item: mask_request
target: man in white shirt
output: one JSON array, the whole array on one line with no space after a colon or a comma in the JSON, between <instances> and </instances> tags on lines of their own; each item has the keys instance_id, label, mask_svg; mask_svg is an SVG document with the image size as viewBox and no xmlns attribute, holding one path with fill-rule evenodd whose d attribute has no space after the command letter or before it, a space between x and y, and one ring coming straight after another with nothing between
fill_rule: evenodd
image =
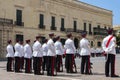
<instances>
[{"instance_id":1,"label":"man in white shirt","mask_svg":"<svg viewBox=\"0 0 120 80\"><path fill-rule=\"evenodd\" d=\"M48 49L48 54L47 52L48 60L47 73L48 76L55 76L55 68L56 68L55 64L56 60L55 62L56 56L56 55L54 43L53 38L54 40L54 33L50 33L49 36L50 38L47 43ZM57 75L57 74L56 73L56 75Z\"/></svg>"},{"instance_id":2,"label":"man in white shirt","mask_svg":"<svg viewBox=\"0 0 120 80\"><path fill-rule=\"evenodd\" d=\"M103 49L107 55L107 59L105 65L105 73L106 77L109 77L110 76L109 73L109 69L111 68L111 77L119 77L119 76L115 74L115 63L116 49L115 51L116 43L116 39L113 35L113 29L109 29L108 32L108 36L103 39L102 46Z\"/></svg>"},{"instance_id":3,"label":"man in white shirt","mask_svg":"<svg viewBox=\"0 0 120 80\"><path fill-rule=\"evenodd\" d=\"M43 72L40 71L42 71L41 66L42 68L42 63L43 53L42 46L40 42L40 38L42 37L38 36L36 37L36 41L33 45L33 56L34 58L33 59L34 63L33 61L34 69L34 74L37 75L43 75Z\"/></svg>"},{"instance_id":4,"label":"man in white shirt","mask_svg":"<svg viewBox=\"0 0 120 80\"><path fill-rule=\"evenodd\" d=\"M86 37L87 36L87 32L85 31L84 30L81 34L82 38L80 41L80 45L79 43L80 46L80 50L81 48L80 54L82 58L80 59L82 59L81 62L81 74L90 74L90 56L91 52L90 48L90 44Z\"/></svg>"},{"instance_id":5,"label":"man in white shirt","mask_svg":"<svg viewBox=\"0 0 120 80\"><path fill-rule=\"evenodd\" d=\"M76 53L76 49L74 43L73 39L72 41L73 37L71 33L68 33L67 36L68 39L65 41L65 45L64 46L66 50L65 64L67 74L68 73L73 73L73 69L74 59L74 54Z\"/></svg>"},{"instance_id":6,"label":"man in white shirt","mask_svg":"<svg viewBox=\"0 0 120 80\"><path fill-rule=\"evenodd\" d=\"M63 49L62 44L60 41L60 36L58 36L56 37L55 48L57 57L56 60L57 72L62 72L63 70L62 55L64 54L64 53ZM62 70L59 69L62 67Z\"/></svg>"},{"instance_id":7,"label":"man in white shirt","mask_svg":"<svg viewBox=\"0 0 120 80\"><path fill-rule=\"evenodd\" d=\"M43 63L42 67L43 71L46 71L47 69L47 65L48 59L47 54L48 50L47 41L49 40L45 39L44 40L44 44L42 45L43 53Z\"/></svg>"},{"instance_id":8,"label":"man in white shirt","mask_svg":"<svg viewBox=\"0 0 120 80\"><path fill-rule=\"evenodd\" d=\"M8 40L8 45L6 49L7 51L7 56L6 54L7 60L7 69L8 73L9 71L13 71L12 68L13 66L12 65L14 57L14 52L12 44L12 41L10 40Z\"/></svg>"},{"instance_id":9,"label":"man in white shirt","mask_svg":"<svg viewBox=\"0 0 120 80\"><path fill-rule=\"evenodd\" d=\"M15 72L21 72L20 69L21 63L21 59L22 55L21 50L20 40L17 40L15 46L14 45L15 51L15 55L14 53L15 61Z\"/></svg>"},{"instance_id":10,"label":"man in white shirt","mask_svg":"<svg viewBox=\"0 0 120 80\"><path fill-rule=\"evenodd\" d=\"M21 49L21 70L24 69L24 48L23 41L20 41Z\"/></svg>"},{"instance_id":11,"label":"man in white shirt","mask_svg":"<svg viewBox=\"0 0 120 80\"><path fill-rule=\"evenodd\" d=\"M26 40L26 43L24 47L24 51L25 55L24 54L25 62L25 73L31 73L32 70L31 69L32 57L32 50L30 44L30 40Z\"/></svg>"}]
</instances>

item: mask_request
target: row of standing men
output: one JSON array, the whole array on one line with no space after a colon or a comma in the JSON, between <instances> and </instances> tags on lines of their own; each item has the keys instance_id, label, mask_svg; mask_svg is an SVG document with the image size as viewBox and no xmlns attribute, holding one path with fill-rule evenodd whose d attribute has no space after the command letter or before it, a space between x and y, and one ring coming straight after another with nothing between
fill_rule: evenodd
<instances>
[{"instance_id":1,"label":"row of standing men","mask_svg":"<svg viewBox=\"0 0 120 80\"><path fill-rule=\"evenodd\" d=\"M7 51L7 55L6 57L8 58L7 67L7 71L12 71L12 65L13 59L15 59L15 63L14 68L15 66L15 72L21 72L20 69L23 69L24 61L25 58L25 73L31 73L32 69L31 67L32 59L33 57L33 64L34 74L36 75L40 75L44 74L44 71L47 70L47 74L48 76L52 76L57 75L57 72L63 71L63 67L62 58L64 55L65 59L65 64L66 72L69 73L74 73L73 67L77 67L75 65L74 55L75 57L76 49L74 45L73 38L73 37L71 33L67 34L68 39L65 41L64 50L60 41L60 36L58 36L55 38L56 42L54 44L53 38L54 40L54 33L50 33L52 34L49 34L50 39L49 40L45 39L43 45L41 45L40 40L41 37L40 36L36 36L36 39L32 47L32 49L30 45L30 40L26 40L26 43L23 47L23 43L20 41L18 39L14 47L15 48L13 48L11 39L8 42ZM81 69L81 73L84 73L84 68L85 62L83 61L82 65L83 65ZM89 74L89 69L90 68L86 67L86 74ZM89 56L90 55L90 51L89 54L84 54ZM90 60L88 60L87 63L89 63ZM60 70L61 68L62 66L62 70ZM87 58L89 58L88 56ZM86 65L88 66L90 65Z\"/></svg>"},{"instance_id":2,"label":"row of standing men","mask_svg":"<svg viewBox=\"0 0 120 80\"><path fill-rule=\"evenodd\" d=\"M7 52L8 52L7 56L8 60L7 65L7 71L11 71L11 65L14 57L15 61L15 72L20 72L20 69L23 68L23 60L25 59L25 73L31 73L31 68L32 58L33 56L33 64L34 74L36 75L40 75L44 74L44 71L47 70L47 75L49 76L53 76L57 75L57 72L60 71L60 67L62 64L62 55L65 55L65 64L66 72L69 73L73 73L73 67L75 67L75 57L76 49L74 44L73 37L71 33L67 34L67 38L68 38L65 42L64 49L65 47L65 52L63 49L62 45L60 41L60 36L58 36L57 35L56 40L55 44L53 40L54 38L54 33L50 33L49 35L50 39L47 41L48 40L43 41L46 42L42 45L41 46L40 39L42 37L38 36L37 35L36 40L31 48L30 44L30 40L26 40L26 43L24 47L22 46L21 45L19 39L17 42L14 47L15 51L15 55L14 53L13 46L11 44L12 40L8 41L9 45L7 47ZM79 45L81 49L80 53L81 59L81 74L90 74L90 57L91 51L89 42L87 38L86 37L87 34L84 30L81 35L82 37L82 38ZM115 66L114 64L115 62L111 60L111 56L114 56L115 58L115 52L113 53L110 52L109 47L108 48L104 45L108 44L110 41L108 37L112 36L112 34L111 30L109 30L110 34L104 39L102 45L103 49L107 54L107 58L106 63L105 74L107 78L109 75L109 65L111 62L111 76L115 77L118 75L115 75L115 70L113 69ZM114 37L112 41L111 39L110 48L111 50L111 44L113 44L112 47L112 49L114 49L113 45L114 45L113 43L115 39ZM24 56L24 59L22 57ZM45 67L46 64L46 69ZM24 55L22 55L23 53Z\"/></svg>"}]
</instances>

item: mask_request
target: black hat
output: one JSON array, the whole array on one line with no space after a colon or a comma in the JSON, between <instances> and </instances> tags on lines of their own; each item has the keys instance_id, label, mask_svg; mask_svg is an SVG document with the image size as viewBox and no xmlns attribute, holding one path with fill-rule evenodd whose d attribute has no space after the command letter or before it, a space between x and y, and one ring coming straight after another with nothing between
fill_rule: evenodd
<instances>
[{"instance_id":1,"label":"black hat","mask_svg":"<svg viewBox=\"0 0 120 80\"><path fill-rule=\"evenodd\" d=\"M82 37L85 37L87 34L86 30L85 32L84 30L81 34Z\"/></svg>"},{"instance_id":2,"label":"black hat","mask_svg":"<svg viewBox=\"0 0 120 80\"><path fill-rule=\"evenodd\" d=\"M60 36L58 36L57 35L56 40L59 40L60 38Z\"/></svg>"},{"instance_id":3,"label":"black hat","mask_svg":"<svg viewBox=\"0 0 120 80\"><path fill-rule=\"evenodd\" d=\"M108 34L112 34L113 32L113 28L110 28L107 30Z\"/></svg>"},{"instance_id":4,"label":"black hat","mask_svg":"<svg viewBox=\"0 0 120 80\"><path fill-rule=\"evenodd\" d=\"M37 39L41 38L41 36L36 36L36 40Z\"/></svg>"},{"instance_id":5,"label":"black hat","mask_svg":"<svg viewBox=\"0 0 120 80\"><path fill-rule=\"evenodd\" d=\"M8 40L8 44L9 44L13 41L10 40Z\"/></svg>"},{"instance_id":6,"label":"black hat","mask_svg":"<svg viewBox=\"0 0 120 80\"><path fill-rule=\"evenodd\" d=\"M73 34L69 33L67 35L68 38L72 37L72 35Z\"/></svg>"},{"instance_id":7,"label":"black hat","mask_svg":"<svg viewBox=\"0 0 120 80\"><path fill-rule=\"evenodd\" d=\"M45 44L48 40L49 39L44 39L43 41Z\"/></svg>"},{"instance_id":8,"label":"black hat","mask_svg":"<svg viewBox=\"0 0 120 80\"><path fill-rule=\"evenodd\" d=\"M54 33L50 33L49 35L50 37L54 36Z\"/></svg>"},{"instance_id":9,"label":"black hat","mask_svg":"<svg viewBox=\"0 0 120 80\"><path fill-rule=\"evenodd\" d=\"M26 40L26 43L29 43L30 41L30 39Z\"/></svg>"}]
</instances>

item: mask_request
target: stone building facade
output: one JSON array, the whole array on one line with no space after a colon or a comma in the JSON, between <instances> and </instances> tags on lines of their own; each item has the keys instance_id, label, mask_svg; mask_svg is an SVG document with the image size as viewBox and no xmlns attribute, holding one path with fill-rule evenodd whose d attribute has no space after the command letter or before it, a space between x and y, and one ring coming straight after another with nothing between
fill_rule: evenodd
<instances>
[{"instance_id":1,"label":"stone building facade","mask_svg":"<svg viewBox=\"0 0 120 80\"><path fill-rule=\"evenodd\" d=\"M60 35L62 39L61 38L63 45L66 38L66 33L69 32L73 33L74 37L74 42L75 40L76 47L78 47L79 40L81 39L80 34L83 30L87 31L88 35L88 39L90 40L91 46L99 47L101 46L101 42L103 38L106 34L106 29L112 27L112 20L113 14L112 16L112 11L108 10L98 7L88 4L81 2L77 0L0 0L0 38L0 54L1 57L5 57L6 53L5 52L5 48L7 44L7 40L11 39L13 41L13 45L15 43L16 39L19 39L24 41L27 39L31 39L31 43L32 42L35 40L35 36L38 35L44 36L42 37L44 38L48 38L48 34L53 31L56 35Z\"/></svg>"}]
</instances>

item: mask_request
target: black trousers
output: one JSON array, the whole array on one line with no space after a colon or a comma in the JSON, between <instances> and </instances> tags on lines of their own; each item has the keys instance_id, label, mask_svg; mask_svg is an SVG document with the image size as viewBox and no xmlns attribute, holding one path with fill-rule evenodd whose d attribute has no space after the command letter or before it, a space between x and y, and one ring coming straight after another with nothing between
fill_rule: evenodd
<instances>
[{"instance_id":1,"label":"black trousers","mask_svg":"<svg viewBox=\"0 0 120 80\"><path fill-rule=\"evenodd\" d=\"M30 58L25 58L25 73L31 73L31 67L32 59Z\"/></svg>"},{"instance_id":2,"label":"black trousers","mask_svg":"<svg viewBox=\"0 0 120 80\"><path fill-rule=\"evenodd\" d=\"M12 57L8 57L7 60L7 71L12 71L12 70L13 65L12 67L13 59Z\"/></svg>"},{"instance_id":3,"label":"black trousers","mask_svg":"<svg viewBox=\"0 0 120 80\"><path fill-rule=\"evenodd\" d=\"M41 70L42 62L42 57L34 57L33 61L34 60L33 66L34 64L34 74L41 74Z\"/></svg>"},{"instance_id":4,"label":"black trousers","mask_svg":"<svg viewBox=\"0 0 120 80\"><path fill-rule=\"evenodd\" d=\"M56 61L57 71L60 72L61 71L60 68L63 67L62 63L63 65L62 60L62 55L57 55Z\"/></svg>"},{"instance_id":5,"label":"black trousers","mask_svg":"<svg viewBox=\"0 0 120 80\"><path fill-rule=\"evenodd\" d=\"M21 59L20 57L15 57L15 72L20 72Z\"/></svg>"},{"instance_id":6,"label":"black trousers","mask_svg":"<svg viewBox=\"0 0 120 80\"><path fill-rule=\"evenodd\" d=\"M85 74L83 73L88 74L90 73L90 56L82 56L81 67L81 74ZM85 71L85 72L84 73L84 71Z\"/></svg>"},{"instance_id":7,"label":"black trousers","mask_svg":"<svg viewBox=\"0 0 120 80\"><path fill-rule=\"evenodd\" d=\"M108 53L107 58L105 65L105 75L108 76L109 76L109 70L111 67L111 75L114 75L115 73L115 55L113 54L109 54Z\"/></svg>"},{"instance_id":8,"label":"black trousers","mask_svg":"<svg viewBox=\"0 0 120 80\"><path fill-rule=\"evenodd\" d=\"M48 56L43 56L43 62L42 67L43 71L47 70L47 65L48 61L47 63L48 59Z\"/></svg>"},{"instance_id":9,"label":"black trousers","mask_svg":"<svg viewBox=\"0 0 120 80\"><path fill-rule=\"evenodd\" d=\"M66 54L65 63L66 72L69 73L73 72L73 65L74 59L73 61L74 57L73 59L74 55L75 54Z\"/></svg>"},{"instance_id":10,"label":"black trousers","mask_svg":"<svg viewBox=\"0 0 120 80\"><path fill-rule=\"evenodd\" d=\"M25 56L21 57L21 63L20 68L23 69L24 69L24 57Z\"/></svg>"},{"instance_id":11,"label":"black trousers","mask_svg":"<svg viewBox=\"0 0 120 80\"><path fill-rule=\"evenodd\" d=\"M57 75L57 71L55 75L56 65L56 57L54 56L48 56L48 61L47 65L48 63L47 68L47 75L48 75L52 76Z\"/></svg>"}]
</instances>

